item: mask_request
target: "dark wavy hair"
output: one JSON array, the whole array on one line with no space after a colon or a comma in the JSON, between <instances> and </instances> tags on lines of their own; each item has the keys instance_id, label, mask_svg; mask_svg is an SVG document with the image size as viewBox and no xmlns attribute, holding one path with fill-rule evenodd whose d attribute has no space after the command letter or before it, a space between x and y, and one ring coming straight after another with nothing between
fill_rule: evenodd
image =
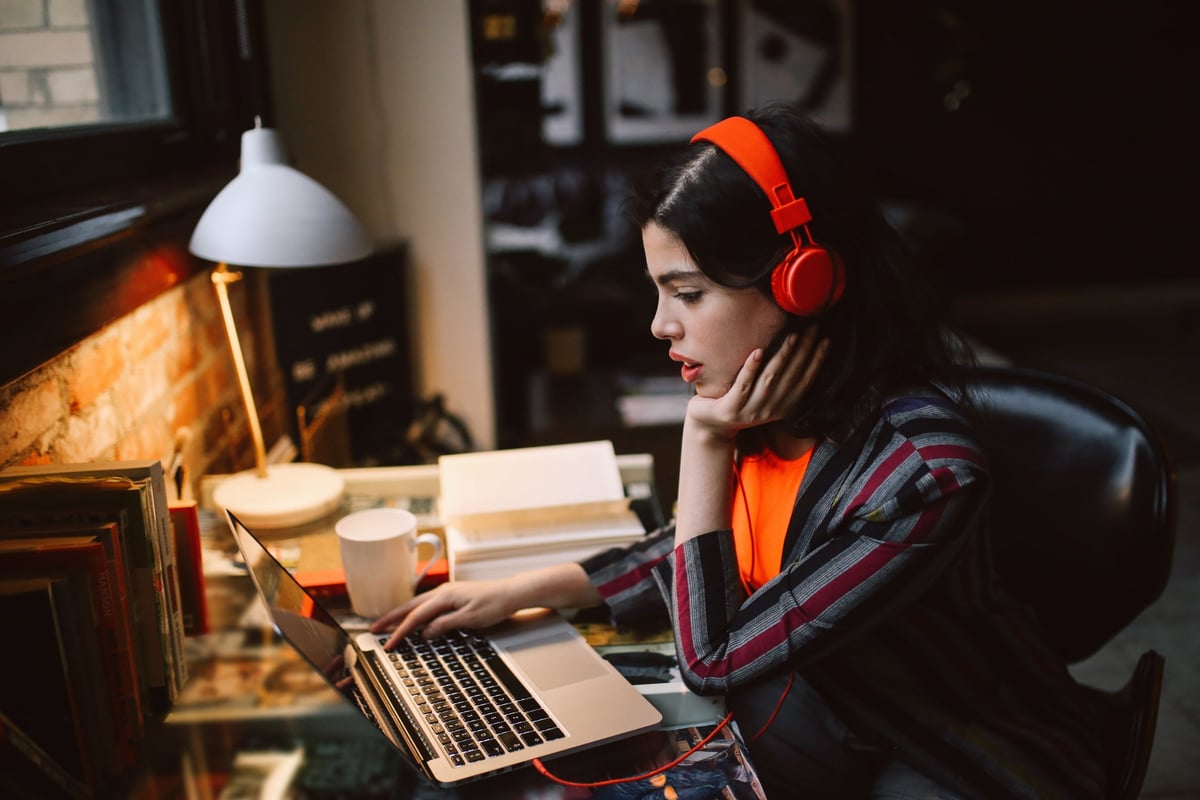
<instances>
[{"instance_id":1,"label":"dark wavy hair","mask_svg":"<svg viewBox=\"0 0 1200 800\"><path fill-rule=\"evenodd\" d=\"M866 181L844 160L826 133L793 106L775 103L744 114L770 138L788 174L794 193L805 198L814 219L807 228L817 242L840 255L846 270L845 290L838 304L812 317L790 317L789 326L797 331L815 323L831 344L813 388L784 421L796 436L844 440L877 411L884 394L905 384L931 384L955 388L955 362L970 358L942 330L937 316L936 295L923 279L899 235L886 220ZM700 270L719 285L736 288L755 287L770 296L770 271L793 246L790 235L777 233L770 216L771 205L757 184L726 154L710 142L691 143L635 188L630 210L639 228L653 222L678 237Z\"/></svg>"}]
</instances>

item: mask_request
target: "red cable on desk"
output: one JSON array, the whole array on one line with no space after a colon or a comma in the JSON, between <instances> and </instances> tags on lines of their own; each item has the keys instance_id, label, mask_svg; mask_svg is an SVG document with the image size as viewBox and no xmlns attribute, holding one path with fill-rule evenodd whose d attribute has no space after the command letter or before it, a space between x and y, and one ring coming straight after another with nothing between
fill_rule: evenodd
<instances>
[{"instance_id":1,"label":"red cable on desk","mask_svg":"<svg viewBox=\"0 0 1200 800\"><path fill-rule=\"evenodd\" d=\"M539 758L535 758L531 763L540 774L561 785L582 788L591 788L638 781L647 779L663 772L675 766L709 742L723 728L729 723L733 716L733 712L729 712L714 728L710 733L694 746L672 761L667 764L637 776L609 779L593 782L576 782L563 779L551 774Z\"/></svg>"}]
</instances>

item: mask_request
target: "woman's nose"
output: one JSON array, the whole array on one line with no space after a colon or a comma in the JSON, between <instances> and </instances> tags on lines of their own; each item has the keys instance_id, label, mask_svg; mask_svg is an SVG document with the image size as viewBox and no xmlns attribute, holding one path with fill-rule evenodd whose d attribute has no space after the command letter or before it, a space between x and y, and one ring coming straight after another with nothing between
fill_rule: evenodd
<instances>
[{"instance_id":1,"label":"woman's nose","mask_svg":"<svg viewBox=\"0 0 1200 800\"><path fill-rule=\"evenodd\" d=\"M670 340L678 338L681 332L681 327L677 321L670 318L659 305L651 322L650 328L652 335L656 338L664 340Z\"/></svg>"}]
</instances>

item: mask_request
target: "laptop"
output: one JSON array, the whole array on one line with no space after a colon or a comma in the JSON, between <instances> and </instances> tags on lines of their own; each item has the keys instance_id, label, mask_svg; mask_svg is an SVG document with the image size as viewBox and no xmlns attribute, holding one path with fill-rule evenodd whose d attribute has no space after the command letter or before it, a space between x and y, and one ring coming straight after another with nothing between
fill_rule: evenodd
<instances>
[{"instance_id":1,"label":"laptop","mask_svg":"<svg viewBox=\"0 0 1200 800\"><path fill-rule=\"evenodd\" d=\"M281 636L354 705L423 776L436 785L449 787L526 766L536 758L544 759L630 736L661 724L662 714L584 640L566 620L552 611L524 612L497 626L481 631L461 631L429 639L413 634L390 652L382 646L388 635L348 631L290 574L232 512L226 511L229 524L256 588Z\"/></svg>"}]
</instances>

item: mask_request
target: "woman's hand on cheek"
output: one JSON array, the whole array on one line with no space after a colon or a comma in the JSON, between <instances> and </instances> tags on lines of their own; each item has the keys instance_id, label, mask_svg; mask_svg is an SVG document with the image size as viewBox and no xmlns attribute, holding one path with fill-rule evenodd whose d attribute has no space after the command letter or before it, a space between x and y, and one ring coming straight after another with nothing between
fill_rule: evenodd
<instances>
[{"instance_id":1,"label":"woman's hand on cheek","mask_svg":"<svg viewBox=\"0 0 1200 800\"><path fill-rule=\"evenodd\" d=\"M827 351L828 340L817 341L816 325L812 325L802 336L790 333L775 354L764 362L762 349L757 349L750 354L725 394L716 398L692 397L688 405L687 415L692 422L701 426L714 436L731 439L741 430L779 420L797 405L808 391Z\"/></svg>"}]
</instances>

